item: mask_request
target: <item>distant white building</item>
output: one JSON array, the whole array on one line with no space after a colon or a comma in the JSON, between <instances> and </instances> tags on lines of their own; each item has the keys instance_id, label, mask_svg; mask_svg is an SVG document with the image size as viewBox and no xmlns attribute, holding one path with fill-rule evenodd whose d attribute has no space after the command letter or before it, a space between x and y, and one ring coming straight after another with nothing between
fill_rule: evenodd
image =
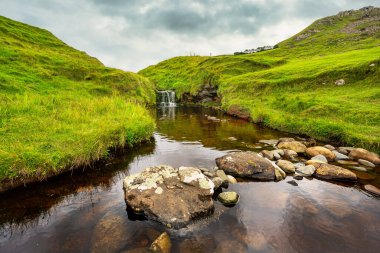
<instances>
[{"instance_id":1,"label":"distant white building","mask_svg":"<svg viewBox=\"0 0 380 253\"><path fill-rule=\"evenodd\" d=\"M255 49L247 49L242 52L237 52L234 54L249 54L263 51L270 50L274 48L273 46L261 46L263 47L259 47Z\"/></svg>"}]
</instances>

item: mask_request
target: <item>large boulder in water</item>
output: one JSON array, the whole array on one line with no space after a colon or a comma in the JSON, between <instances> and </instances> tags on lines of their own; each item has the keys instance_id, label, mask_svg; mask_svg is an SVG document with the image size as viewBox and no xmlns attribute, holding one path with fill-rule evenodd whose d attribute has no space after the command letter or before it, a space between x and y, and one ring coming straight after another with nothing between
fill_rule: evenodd
<instances>
[{"instance_id":1,"label":"large boulder in water","mask_svg":"<svg viewBox=\"0 0 380 253\"><path fill-rule=\"evenodd\" d=\"M125 200L128 206L136 213L142 213L149 219L155 220L169 227L178 228L184 227L190 223L195 219L213 214L214 206L212 196L214 192L214 185L212 181L202 174L198 168L186 167L175 168L168 166L157 166L146 168L140 173L125 177L123 186L125 194Z\"/></svg>"},{"instance_id":2,"label":"large boulder in water","mask_svg":"<svg viewBox=\"0 0 380 253\"><path fill-rule=\"evenodd\" d=\"M377 156L377 154L361 148L355 148L357 149L353 149L349 154L349 157L352 159L357 160L362 159L370 162L374 164L380 165L380 159L378 154Z\"/></svg>"},{"instance_id":3,"label":"large boulder in water","mask_svg":"<svg viewBox=\"0 0 380 253\"><path fill-rule=\"evenodd\" d=\"M266 181L271 181L275 179L275 168L272 163L268 160L258 155L257 153L248 151L249 152L237 152L233 153L217 158L216 159L216 163L219 169L224 170L228 174L243 178L249 178Z\"/></svg>"}]
</instances>

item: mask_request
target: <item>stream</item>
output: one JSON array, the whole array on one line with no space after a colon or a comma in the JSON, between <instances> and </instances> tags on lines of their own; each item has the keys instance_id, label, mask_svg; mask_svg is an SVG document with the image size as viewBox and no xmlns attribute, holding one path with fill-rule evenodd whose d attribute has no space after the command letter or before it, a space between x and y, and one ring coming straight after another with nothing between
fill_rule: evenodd
<instances>
[{"instance_id":1,"label":"stream","mask_svg":"<svg viewBox=\"0 0 380 253\"><path fill-rule=\"evenodd\" d=\"M0 195L0 252L140 252L136 249L149 246L160 233L167 230L173 243L172 252L374 252L378 252L380 245L380 199L362 190L362 184L367 183L380 187L379 167L368 173L354 171L360 179L358 184L333 183L312 178L306 178L289 183L294 179L290 176L279 182L265 182L243 181L229 186L229 190L236 191L240 196L240 201L236 206L227 208L215 201L215 215L200 222L200 225L176 231L167 228L155 222L139 219L126 211L122 186L122 181L125 176L138 172L146 167L163 164L174 166L187 166L211 168L215 166L215 159L232 151L241 150L259 151L266 148L259 140L295 136L290 134L277 131L224 115L220 112L200 107L166 107L151 111L157 122L157 129L153 140L138 147L117 152L111 158L85 170L81 169L55 177L45 182L14 190ZM205 115L213 115L222 121L209 121Z\"/></svg>"}]
</instances>

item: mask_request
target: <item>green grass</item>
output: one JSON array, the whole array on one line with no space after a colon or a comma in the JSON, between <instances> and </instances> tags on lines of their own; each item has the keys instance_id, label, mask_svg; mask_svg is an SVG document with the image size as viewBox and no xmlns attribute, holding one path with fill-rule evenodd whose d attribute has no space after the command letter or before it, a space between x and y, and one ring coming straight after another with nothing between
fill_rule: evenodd
<instances>
[{"instance_id":1,"label":"green grass","mask_svg":"<svg viewBox=\"0 0 380 253\"><path fill-rule=\"evenodd\" d=\"M0 181L6 181L34 179L43 179L47 176L54 175L72 168L88 164L108 155L110 147L130 146L150 137L154 130L154 121L144 107L155 102L155 93L153 83L140 75L106 67L98 60L68 46L54 36L48 31L0 17Z\"/></svg>"},{"instance_id":2,"label":"green grass","mask_svg":"<svg viewBox=\"0 0 380 253\"><path fill-rule=\"evenodd\" d=\"M247 55L228 55L212 57L177 57L146 68L139 73L149 78L161 89L175 89L179 99L185 93L196 94L206 83L218 87L218 93L222 99L222 108L228 110L230 106L237 105L249 110L253 120L274 128L290 132L304 134L326 141L332 141L365 147L380 152L380 33L364 29L374 27L380 28L380 9L376 8L367 13L361 9L348 16L333 16L318 20L295 36L278 44L278 49ZM335 86L335 81L342 78L347 82L345 86ZM353 25L358 28L355 32L346 33L345 28ZM310 34L309 37L300 40L296 38L302 34ZM370 18L362 21L361 17L368 14ZM374 67L369 66L374 63Z\"/></svg>"}]
</instances>

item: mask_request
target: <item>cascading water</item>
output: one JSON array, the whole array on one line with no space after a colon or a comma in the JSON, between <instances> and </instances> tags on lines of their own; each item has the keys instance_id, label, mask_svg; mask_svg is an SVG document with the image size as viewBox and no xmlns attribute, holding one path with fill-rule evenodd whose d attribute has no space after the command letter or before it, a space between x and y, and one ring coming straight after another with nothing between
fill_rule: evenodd
<instances>
[{"instance_id":1,"label":"cascading water","mask_svg":"<svg viewBox=\"0 0 380 253\"><path fill-rule=\"evenodd\" d=\"M158 95L159 101L161 106L166 107L174 107L176 106L175 99L175 93L174 91L166 90L164 91L158 91Z\"/></svg>"}]
</instances>

